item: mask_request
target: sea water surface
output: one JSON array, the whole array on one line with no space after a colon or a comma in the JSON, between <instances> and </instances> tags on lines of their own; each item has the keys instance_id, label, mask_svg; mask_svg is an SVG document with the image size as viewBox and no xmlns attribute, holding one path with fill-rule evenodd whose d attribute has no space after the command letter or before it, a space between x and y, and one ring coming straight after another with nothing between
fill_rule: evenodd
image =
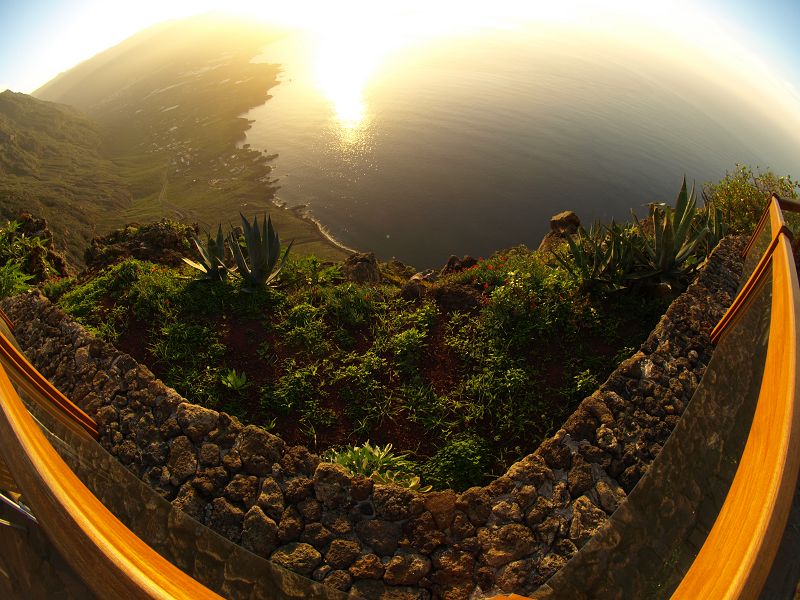
<instances>
[{"instance_id":1,"label":"sea water surface","mask_svg":"<svg viewBox=\"0 0 800 600\"><path fill-rule=\"evenodd\" d=\"M699 185L717 180L738 163L767 166L783 174L789 173L798 148L772 122L703 76L702 68L680 67L661 52L651 52L606 38L575 39L562 33L534 31L501 31L419 43L383 51L329 44L299 34L287 36L263 48L259 61L281 64L280 84L271 90L272 98L244 116L254 121L244 142L278 156L272 165L281 187L277 198L291 205L305 204L341 243L423 268L443 264L450 254L482 256L522 242L535 248L547 230L550 215L568 209L576 211L586 225L596 220L629 219L631 207L643 215L647 202L673 201L684 175Z\"/></svg>"}]
</instances>

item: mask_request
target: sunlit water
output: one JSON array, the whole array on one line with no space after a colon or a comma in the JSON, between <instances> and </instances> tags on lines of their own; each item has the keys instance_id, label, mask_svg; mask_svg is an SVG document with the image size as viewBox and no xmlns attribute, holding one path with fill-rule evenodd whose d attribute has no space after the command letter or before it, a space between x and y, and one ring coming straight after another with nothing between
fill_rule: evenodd
<instances>
[{"instance_id":1,"label":"sunlit water","mask_svg":"<svg viewBox=\"0 0 800 600\"><path fill-rule=\"evenodd\" d=\"M763 122L737 100L727 97L698 75L676 70L674 64L628 47L528 32L524 34L491 34L407 47L386 44L379 51L292 36L267 46L258 60L282 64L281 83L270 91L274 98L245 115L254 122L245 142L277 155L274 174L280 179L279 199L291 205L308 203L314 215L347 246L374 251L384 259L395 257L421 268L443 264L450 254L482 256L520 242L535 247L547 230L550 215L566 209L576 210L585 224L597 219L627 219L631 208L674 198L684 173L699 184L720 178L738 162L771 167L786 174L796 151L774 125Z\"/></svg>"}]
</instances>

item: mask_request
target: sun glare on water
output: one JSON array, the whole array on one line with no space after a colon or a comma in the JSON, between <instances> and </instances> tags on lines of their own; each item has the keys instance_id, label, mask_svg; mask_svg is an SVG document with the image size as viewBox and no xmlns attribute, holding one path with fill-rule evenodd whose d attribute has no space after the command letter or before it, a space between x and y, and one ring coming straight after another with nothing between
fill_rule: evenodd
<instances>
[{"instance_id":1,"label":"sun glare on water","mask_svg":"<svg viewBox=\"0 0 800 600\"><path fill-rule=\"evenodd\" d=\"M630 40L645 47L655 47L688 65L704 64L708 75L738 95L740 86L731 82L746 79L763 87L768 78L778 90L783 87L782 82L763 61L737 40L736 31L725 26L717 16L703 12L686 0L655 0L643 3L637 0L564 0L555 3L550 0L408 0L400 5L364 0L341 0L335 3L318 0L299 0L281 5L255 0L229 0L224 9L266 21L306 30L313 38L312 70L316 89L329 104L343 143L357 143L372 118L366 93L375 76L393 53L426 40L441 39L491 28L514 29L523 27L568 28L572 31L602 32ZM789 110L779 112L800 122L800 104L795 96L779 95L773 100ZM710 62L698 61L698 52Z\"/></svg>"}]
</instances>

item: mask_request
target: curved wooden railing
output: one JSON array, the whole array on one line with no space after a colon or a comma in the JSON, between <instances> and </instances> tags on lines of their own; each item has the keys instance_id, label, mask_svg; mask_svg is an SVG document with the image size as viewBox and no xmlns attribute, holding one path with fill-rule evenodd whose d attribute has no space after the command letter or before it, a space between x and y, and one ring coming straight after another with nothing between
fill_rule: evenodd
<instances>
[{"instance_id":1,"label":"curved wooden railing","mask_svg":"<svg viewBox=\"0 0 800 600\"><path fill-rule=\"evenodd\" d=\"M800 288L791 246L791 235L783 219L780 198L772 196L767 210L773 234L773 241L719 327L714 332L715 339L724 334L724 329L746 302L754 281L763 276L766 264L771 263L772 283L771 324L765 371L755 413L745 448L734 479L722 508L700 552L672 597L676 599L721 598L749 599L758 597L766 581L782 538L794 497L800 465L800 381L798 377L798 341L800 337Z\"/></svg>"},{"instance_id":2,"label":"curved wooden railing","mask_svg":"<svg viewBox=\"0 0 800 600\"><path fill-rule=\"evenodd\" d=\"M0 369L0 453L25 501L34 511L38 521L59 553L99 598L147 598L212 599L220 597L191 578L158 554L126 528L86 487L69 468L50 443L25 406L4 369Z\"/></svg>"},{"instance_id":3,"label":"curved wooden railing","mask_svg":"<svg viewBox=\"0 0 800 600\"><path fill-rule=\"evenodd\" d=\"M692 469L676 475L674 466L658 465L659 458L606 525L565 567L531 596L538 599L648 597L686 600L753 599L761 596L793 598L797 579L796 568L787 581L775 557L780 551L786 562L798 561L796 549L787 553L782 543L799 544L787 522L796 496L800 461L800 386L798 356L800 352L800 289L792 247L792 234L784 219L783 211L800 212L800 204L772 196L744 252L743 284L732 305L712 332L712 342L720 344L722 365L732 357L731 350L736 349L737 359L727 371L717 364L710 379L702 381L695 395L700 404L687 407L683 420L663 449L661 459L679 457L678 469ZM735 402L724 416L727 424L734 416L739 426L727 429L730 443L702 437L717 433L713 424L719 409ZM703 486L702 477L713 477L713 499L705 504L694 485ZM741 332L763 330L762 349L739 344L752 337ZM705 444L721 449L703 454L713 462L693 461L690 453ZM712 471L721 459L733 461L727 480ZM640 551L648 564L646 575L641 574L642 560L629 554ZM671 518L659 511L682 502ZM768 580L782 580L777 589L763 589ZM676 476L689 482L679 489L672 489ZM747 391L737 385L736 377L747 379ZM510 600L525 600L519 595L495 597ZM752 373L745 373L748 357L753 364ZM734 456L726 453L736 447L740 449ZM665 541L656 532L669 532ZM665 526L676 517L682 522Z\"/></svg>"},{"instance_id":4,"label":"curved wooden railing","mask_svg":"<svg viewBox=\"0 0 800 600\"><path fill-rule=\"evenodd\" d=\"M772 234L760 259L755 262L739 295L712 334L717 341L748 307L748 300L768 274L772 278L770 324L765 366L750 430L729 491L710 533L671 597L680 599L717 598L746 599L758 597L770 572L790 513L800 467L800 382L798 376L800 288L791 248L791 236L780 209L793 210L799 207L773 196L747 250L763 246L766 229ZM0 480L12 479L58 551L98 597L165 598L220 598L165 559L125 527L75 475L50 443L20 397L15 386L71 431L88 439L98 435L95 423L60 393L29 364L10 340L11 323L0 313L0 452L4 465L0 465Z\"/></svg>"}]
</instances>

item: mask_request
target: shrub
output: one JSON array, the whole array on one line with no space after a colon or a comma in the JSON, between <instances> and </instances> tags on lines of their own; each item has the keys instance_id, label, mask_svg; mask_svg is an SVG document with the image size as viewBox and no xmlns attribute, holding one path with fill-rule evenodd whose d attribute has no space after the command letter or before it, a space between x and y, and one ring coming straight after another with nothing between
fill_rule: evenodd
<instances>
[{"instance_id":1,"label":"shrub","mask_svg":"<svg viewBox=\"0 0 800 600\"><path fill-rule=\"evenodd\" d=\"M341 465L354 475L362 475L373 478L378 483L396 485L424 493L432 489L430 485L422 486L419 477L413 473L416 466L409 458L407 453L397 454L392 451L392 444L387 444L382 449L379 445L373 446L367 440L364 444L357 446L349 446L336 450L329 450L323 454L323 460Z\"/></svg>"},{"instance_id":2,"label":"shrub","mask_svg":"<svg viewBox=\"0 0 800 600\"><path fill-rule=\"evenodd\" d=\"M776 193L781 197L787 199L796 199L800 190L800 183L789 176L779 176L769 169L762 172L756 168L755 173L750 166L737 164L734 171L726 173L725 177L716 183L706 183L703 187L703 195L706 205L720 210L732 233L750 233L758 222L764 210L768 199L772 193Z\"/></svg>"},{"instance_id":3,"label":"shrub","mask_svg":"<svg viewBox=\"0 0 800 600\"><path fill-rule=\"evenodd\" d=\"M3 266L0 266L0 299L15 295L30 289L29 281L34 277L24 272L19 261L10 258Z\"/></svg>"},{"instance_id":4,"label":"shrub","mask_svg":"<svg viewBox=\"0 0 800 600\"><path fill-rule=\"evenodd\" d=\"M491 466L491 459L488 445L480 437L469 435L463 435L454 439L441 448L423 464L420 471L422 478L432 484L434 488L440 489L451 488L457 491L462 491L468 488L483 483Z\"/></svg>"}]
</instances>

